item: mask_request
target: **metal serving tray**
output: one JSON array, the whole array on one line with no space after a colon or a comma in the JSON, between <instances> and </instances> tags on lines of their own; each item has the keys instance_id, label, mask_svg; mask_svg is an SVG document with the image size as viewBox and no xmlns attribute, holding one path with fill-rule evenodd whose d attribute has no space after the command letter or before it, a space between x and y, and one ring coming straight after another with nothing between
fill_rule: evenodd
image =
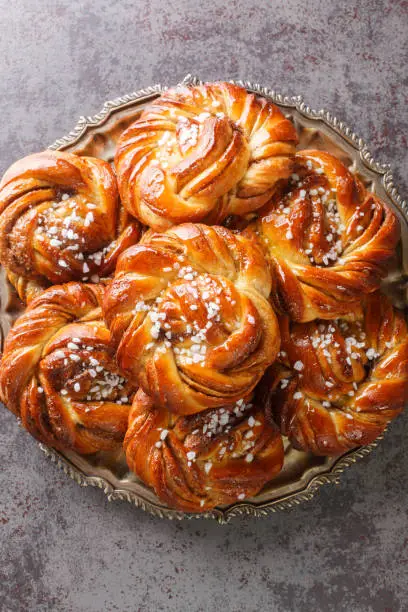
<instances>
[{"instance_id":1,"label":"metal serving tray","mask_svg":"<svg viewBox=\"0 0 408 612\"><path fill-rule=\"evenodd\" d=\"M346 453L338 457L319 457L293 449L286 439L285 444L285 461L283 471L255 497L226 507L220 507L208 512L199 514L188 514L170 508L161 503L151 490L127 469L123 454L98 453L92 456L84 457L72 452L61 453L40 444L42 451L81 486L97 486L104 490L110 500L119 499L128 501L157 516L171 519L192 518L213 518L221 523L229 521L232 517L245 514L260 516L290 508L312 498L318 488L327 483L338 483L340 474L359 459L371 452L378 442ZM316 111L307 106L301 97L285 97L266 87L248 82L236 81L249 90L270 99L294 122L300 137L300 148L317 148L333 152L363 181L367 188L375 192L395 210L401 220L402 234L398 268L393 269L385 282L385 288L397 306L405 308L407 303L406 284L408 265L408 214L407 203L402 200L395 187L389 166L375 162L364 142L346 125L328 112L323 110ZM99 113L90 117L81 117L73 130L48 147L98 157L112 161L117 140L120 134L140 113L147 104L165 90L166 86L156 85L107 102ZM0 276L0 329L3 340L16 316L21 312L21 307L2 270ZM189 85L199 83L198 78L188 75L182 82Z\"/></svg>"}]
</instances>

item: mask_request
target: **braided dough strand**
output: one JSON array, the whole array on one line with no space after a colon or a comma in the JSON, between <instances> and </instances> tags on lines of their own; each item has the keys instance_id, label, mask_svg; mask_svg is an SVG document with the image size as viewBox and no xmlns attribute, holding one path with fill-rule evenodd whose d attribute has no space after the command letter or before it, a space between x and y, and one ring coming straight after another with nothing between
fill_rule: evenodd
<instances>
[{"instance_id":1,"label":"braided dough strand","mask_svg":"<svg viewBox=\"0 0 408 612\"><path fill-rule=\"evenodd\" d=\"M363 302L363 314L360 320L353 322L342 320L329 322L320 320L307 323L290 323L286 317L281 320L282 345L281 359L273 365L262 383L268 390L274 414L283 434L287 435L296 448L307 450L319 455L335 455L357 446L368 444L377 438L391 421L402 411L408 398L408 341L407 326L402 314L393 308L387 297L377 292L366 297Z\"/></svg>"},{"instance_id":2,"label":"braided dough strand","mask_svg":"<svg viewBox=\"0 0 408 612\"><path fill-rule=\"evenodd\" d=\"M173 225L186 222L220 223L229 214L242 215L257 209L269 200L280 180L288 179L292 171L297 135L294 127L275 105L231 83L208 83L200 86L180 87L167 91L146 108L139 119L122 134L115 158L122 201L132 215L156 230L164 230Z\"/></svg>"},{"instance_id":3,"label":"braided dough strand","mask_svg":"<svg viewBox=\"0 0 408 612\"><path fill-rule=\"evenodd\" d=\"M305 322L317 318L330 319L346 316L357 318L360 313L360 297L379 288L381 280L387 273L387 267L394 256L400 233L399 223L394 213L376 196L367 190L347 169L340 161L328 153L320 151L306 150L296 154L296 170L289 185L281 188L261 212L260 216L245 233L255 232L265 249L275 273L276 282L272 292L272 298L278 310L289 315L294 320Z\"/></svg>"},{"instance_id":4,"label":"braided dough strand","mask_svg":"<svg viewBox=\"0 0 408 612\"><path fill-rule=\"evenodd\" d=\"M107 162L92 157L83 157L63 152L45 151L24 158L13 164L5 174L0 184L0 261L8 272L9 277L24 301L31 299L42 289L50 285L75 280L90 280L97 283L97 277L104 277L113 273L119 253L129 246L137 242L140 236L140 227L137 221L131 221L127 213L120 205L115 175Z\"/></svg>"},{"instance_id":5,"label":"braided dough strand","mask_svg":"<svg viewBox=\"0 0 408 612\"><path fill-rule=\"evenodd\" d=\"M7 407L20 418L25 428L36 438L54 447L72 449L84 454L120 448L126 429L129 410L135 387L126 382L114 361L114 352L110 344L110 335L101 317L102 286L77 283L70 283L48 289L31 302L24 314L18 319L7 337L0 366L0 397Z\"/></svg>"},{"instance_id":6,"label":"braided dough strand","mask_svg":"<svg viewBox=\"0 0 408 612\"><path fill-rule=\"evenodd\" d=\"M221 504L229 504L257 494L263 486L281 470L284 457L282 438L270 417L251 396L234 404L188 416L177 416L165 409L157 407L143 391L139 390L134 400L129 419L129 426L124 443L128 465L144 482L153 488L160 499L172 507L189 512L202 512Z\"/></svg>"},{"instance_id":7,"label":"braided dough strand","mask_svg":"<svg viewBox=\"0 0 408 612\"><path fill-rule=\"evenodd\" d=\"M128 249L119 260L114 280L107 290L104 301L104 315L117 348L118 363L131 379L138 383L155 402L179 414L189 414L235 401L251 391L279 350L280 337L276 318L268 301L271 284L270 272L259 246L221 227L188 224L175 227L163 234L147 233L141 244Z\"/></svg>"}]
</instances>

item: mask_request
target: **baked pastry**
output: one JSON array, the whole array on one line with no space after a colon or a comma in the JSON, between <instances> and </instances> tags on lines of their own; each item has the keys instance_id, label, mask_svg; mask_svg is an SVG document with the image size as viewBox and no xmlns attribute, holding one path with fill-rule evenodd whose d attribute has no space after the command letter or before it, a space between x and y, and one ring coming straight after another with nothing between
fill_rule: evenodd
<instances>
[{"instance_id":1,"label":"baked pastry","mask_svg":"<svg viewBox=\"0 0 408 612\"><path fill-rule=\"evenodd\" d=\"M331 321L318 320L306 323L292 323L285 317L281 319L282 349L279 361L272 366L262 384L268 387L275 419L282 431L296 448L306 450L318 455L337 455L349 449L370 443L382 433L390 421L400 413L408 399L408 341L407 326L402 313L393 308L387 297L377 292L367 296L362 303L363 317L356 321L335 320Z\"/></svg>"},{"instance_id":2,"label":"baked pastry","mask_svg":"<svg viewBox=\"0 0 408 612\"><path fill-rule=\"evenodd\" d=\"M176 509L192 512L203 512L221 504L229 504L257 494L282 468L284 453L281 435L264 408L251 398L241 399L235 404L208 410L191 416L177 416L173 413L156 405L143 391L139 390L132 406L124 446L128 465L145 483L153 488L161 501Z\"/></svg>"},{"instance_id":3,"label":"baked pastry","mask_svg":"<svg viewBox=\"0 0 408 612\"><path fill-rule=\"evenodd\" d=\"M141 243L130 248L119 258L115 276L105 295L103 307L106 321L117 349L118 363L129 378L138 383L157 405L161 405L178 414L191 414L207 408L230 404L248 394L256 385L268 365L273 362L279 349L280 339L277 321L268 299L271 287L271 275L259 245L222 227L183 223L161 234L147 232Z\"/></svg>"},{"instance_id":4,"label":"baked pastry","mask_svg":"<svg viewBox=\"0 0 408 612\"><path fill-rule=\"evenodd\" d=\"M112 274L119 253L140 238L140 226L136 220L131 220L119 202L115 175L107 162L91 157L82 157L68 153L47 150L21 159L11 166L5 174L0 184L0 261L7 271L10 279L24 301L31 299L47 286L74 280L98 282L99 278Z\"/></svg>"},{"instance_id":5,"label":"baked pastry","mask_svg":"<svg viewBox=\"0 0 408 612\"><path fill-rule=\"evenodd\" d=\"M115 158L120 194L126 209L144 224L162 232L173 225L188 222L220 223L230 214L242 215L259 208L269 200L280 180L288 179L292 172L297 136L295 128L274 104L230 83L221 82L192 86L180 86L165 92L145 109L140 118L121 135Z\"/></svg>"},{"instance_id":6,"label":"baked pastry","mask_svg":"<svg viewBox=\"0 0 408 612\"><path fill-rule=\"evenodd\" d=\"M350 173L340 161L328 153L320 151L305 150L296 154L296 171L292 176L289 185L279 189L257 219L251 226L266 249L275 274L276 282L272 291L272 297L278 311L288 314L294 320L305 322L318 318L329 319L346 316L355 317L359 315L361 295L377 290L381 280L387 273L387 267L395 251L400 236L399 223L395 215L377 196L367 191L360 181Z\"/></svg>"},{"instance_id":7,"label":"baked pastry","mask_svg":"<svg viewBox=\"0 0 408 612\"><path fill-rule=\"evenodd\" d=\"M104 450L119 449L126 431L129 409L136 388L126 381L116 365L108 331L101 316L102 286L71 282L64 285L51 287L31 302L24 314L18 319L7 337L0 365L0 397L7 407L20 418L25 428L37 439L59 449L71 449L83 454Z\"/></svg>"},{"instance_id":8,"label":"baked pastry","mask_svg":"<svg viewBox=\"0 0 408 612\"><path fill-rule=\"evenodd\" d=\"M0 365L0 398L38 440L58 449L77 466L76 455L100 452L94 460L123 479L123 446L129 466L169 508L201 513L257 495L281 470L284 460L283 435L298 449L319 455L336 455L373 441L402 409L408 397L407 327L403 317L377 289L388 270L400 235L396 216L331 154L315 151L296 151L297 135L294 126L271 102L227 82L173 88L156 99L120 137L115 159L118 181L110 165L98 159L48 151L32 155L11 166L0 184L0 261L27 308L10 333ZM123 115L105 134L114 143L131 115ZM302 471L317 461L289 449L288 461L303 462ZM103 138L91 144L97 156L106 149ZM7 318L13 318L15 292L6 306ZM256 500L258 505L271 496L265 488ZM142 222L147 230L140 243Z\"/></svg>"}]
</instances>

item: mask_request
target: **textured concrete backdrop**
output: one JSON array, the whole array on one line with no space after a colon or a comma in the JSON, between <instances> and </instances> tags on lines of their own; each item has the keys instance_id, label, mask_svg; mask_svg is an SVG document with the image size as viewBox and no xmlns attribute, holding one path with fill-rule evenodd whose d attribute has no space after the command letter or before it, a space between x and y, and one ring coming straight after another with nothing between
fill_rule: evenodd
<instances>
[{"instance_id":1,"label":"textured concrete backdrop","mask_svg":"<svg viewBox=\"0 0 408 612\"><path fill-rule=\"evenodd\" d=\"M408 493L408 415L397 420L376 452L343 475L340 487L326 487L314 500L297 509L262 520L242 519L223 527L206 521L174 523L155 519L125 503L108 503L100 490L80 489L42 455L34 441L17 427L14 417L3 411L0 432L0 609L6 611L64 611L71 612L185 610L193 611L343 611L403 611L408 609ZM408 2L400 0L321 1L185 0L0 0L1 138L0 170L22 155L43 148L72 127L79 114L94 114L107 99L159 81L172 84L191 71L203 78L245 78L269 85L284 93L302 93L312 107L324 106L351 124L368 141L380 160L392 163L401 192L407 195L407 60Z\"/></svg>"}]
</instances>

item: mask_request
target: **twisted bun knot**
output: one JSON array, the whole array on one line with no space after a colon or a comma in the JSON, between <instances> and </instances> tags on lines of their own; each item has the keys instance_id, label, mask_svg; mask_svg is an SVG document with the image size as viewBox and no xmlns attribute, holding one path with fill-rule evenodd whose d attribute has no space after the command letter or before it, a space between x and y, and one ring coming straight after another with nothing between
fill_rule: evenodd
<instances>
[{"instance_id":1,"label":"twisted bun knot","mask_svg":"<svg viewBox=\"0 0 408 612\"><path fill-rule=\"evenodd\" d=\"M377 289L387 272L387 266L394 255L400 234L399 223L394 213L377 197L363 186L338 159L325 152L306 150L296 154L296 171L292 176L289 185L279 190L261 212L261 217L250 225L251 229L258 235L268 254L277 279L271 296L278 310L289 315L294 320L305 322L316 318L331 319L347 315L358 316L360 308L360 297Z\"/></svg>"},{"instance_id":2,"label":"twisted bun knot","mask_svg":"<svg viewBox=\"0 0 408 612\"><path fill-rule=\"evenodd\" d=\"M189 512L201 512L222 504L229 504L257 494L265 484L281 470L284 457L282 438L270 417L251 397L239 400L236 404L208 410L194 415L178 417L164 408L157 407L143 391L139 390L135 397L129 419L129 428L126 435L124 445L128 465L144 482L153 488L160 499L172 507Z\"/></svg>"},{"instance_id":3,"label":"twisted bun knot","mask_svg":"<svg viewBox=\"0 0 408 612\"><path fill-rule=\"evenodd\" d=\"M126 430L129 410L135 388L126 381L115 363L114 352L110 344L110 336L101 315L102 286L77 283L70 283L48 289L31 302L24 314L17 320L7 338L0 366L0 398L12 412L21 419L24 426L34 437L51 446L62 449L72 449L84 454L120 448Z\"/></svg>"},{"instance_id":4,"label":"twisted bun knot","mask_svg":"<svg viewBox=\"0 0 408 612\"><path fill-rule=\"evenodd\" d=\"M271 288L270 272L259 246L223 227L186 224L172 228L163 234L147 233L141 243L127 250L119 259L115 277L106 292L103 308L106 320L118 349L117 354L118 363L131 379L137 382L157 405L161 405L178 414L191 414L207 408L221 406L235 401L249 393L260 379L266 367L274 360L279 349L280 337L276 318L267 299Z\"/></svg>"},{"instance_id":5,"label":"twisted bun knot","mask_svg":"<svg viewBox=\"0 0 408 612\"><path fill-rule=\"evenodd\" d=\"M177 87L166 92L146 108L139 119L121 135L115 159L122 202L131 214L155 230L165 230L173 225L190 221L211 224L219 223L230 214L242 215L257 209L269 200L280 180L288 178L292 172L297 136L295 128L274 104L247 92L244 88L228 83L216 83L190 87Z\"/></svg>"},{"instance_id":6,"label":"twisted bun knot","mask_svg":"<svg viewBox=\"0 0 408 612\"><path fill-rule=\"evenodd\" d=\"M290 324L285 317L281 324L282 342L281 363L276 362L266 376L263 384L269 387L275 418L283 434L288 436L294 447L323 455L336 455L354 447L370 443L382 433L390 421L401 412L408 398L408 343L407 326L402 314L394 309L388 299L378 292L367 296L363 302L363 315L360 320L352 322L341 320Z\"/></svg>"},{"instance_id":7,"label":"twisted bun knot","mask_svg":"<svg viewBox=\"0 0 408 612\"><path fill-rule=\"evenodd\" d=\"M0 261L9 273L9 277L24 301L29 301L42 289L51 284L62 283L73 280L89 280L93 282L112 273L119 253L140 238L140 227L137 221L131 221L128 215L120 204L115 176L108 163L102 160L90 157L83 157L61 152L46 151L25 157L10 167L0 183Z\"/></svg>"}]
</instances>

